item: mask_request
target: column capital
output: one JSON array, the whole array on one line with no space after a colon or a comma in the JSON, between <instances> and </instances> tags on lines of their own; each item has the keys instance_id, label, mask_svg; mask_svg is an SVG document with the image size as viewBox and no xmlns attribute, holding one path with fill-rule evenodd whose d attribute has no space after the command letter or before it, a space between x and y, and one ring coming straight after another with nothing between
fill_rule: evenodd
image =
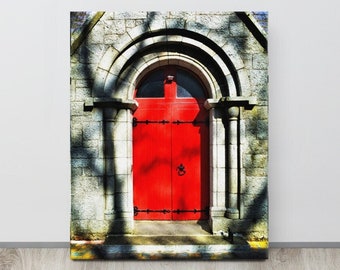
<instances>
[{"instance_id":1,"label":"column capital","mask_svg":"<svg viewBox=\"0 0 340 270\"><path fill-rule=\"evenodd\" d=\"M88 111L90 111L95 107L111 107L121 109L129 109L133 111L135 111L138 107L138 102L135 100L128 100L130 99L125 100L118 98L89 98L85 100L84 105L84 109Z\"/></svg>"},{"instance_id":2,"label":"column capital","mask_svg":"<svg viewBox=\"0 0 340 270\"><path fill-rule=\"evenodd\" d=\"M242 106L246 108L244 109L252 109L257 103L257 99L254 97L250 97L238 96L234 97L226 96L227 97L222 97L219 99L208 99L206 100L204 105L206 109L217 108L223 108L237 106Z\"/></svg>"}]
</instances>

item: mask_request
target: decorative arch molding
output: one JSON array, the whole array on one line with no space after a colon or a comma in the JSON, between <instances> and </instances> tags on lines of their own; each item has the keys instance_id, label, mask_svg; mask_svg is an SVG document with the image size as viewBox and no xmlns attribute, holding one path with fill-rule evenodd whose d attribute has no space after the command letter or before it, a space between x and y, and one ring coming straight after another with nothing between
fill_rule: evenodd
<instances>
[{"instance_id":1,"label":"decorative arch molding","mask_svg":"<svg viewBox=\"0 0 340 270\"><path fill-rule=\"evenodd\" d=\"M204 69L209 71L210 74L219 85L221 93L210 96L213 98L219 98L223 96L241 96L243 92L247 92L247 90L243 91L238 74L244 69L244 63L231 44L227 43L220 47L212 40L202 35L181 29L158 29L148 33L140 33L144 28L138 26L125 34L118 45L112 46L106 51L99 64L96 73L93 92L95 97L113 97L126 99L130 99L132 96L126 96L119 90L134 82L131 75L141 69L146 69L152 60L157 62L157 58L164 58L167 54L170 60L177 53L179 58L186 59L184 58L192 59ZM245 87L249 85L249 80L247 76L243 76L242 80Z\"/></svg>"}]
</instances>

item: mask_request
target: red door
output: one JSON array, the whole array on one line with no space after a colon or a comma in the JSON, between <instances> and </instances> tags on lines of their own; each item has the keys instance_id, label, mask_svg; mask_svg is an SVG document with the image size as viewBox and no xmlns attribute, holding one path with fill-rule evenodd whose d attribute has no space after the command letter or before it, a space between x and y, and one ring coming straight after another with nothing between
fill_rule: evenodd
<instances>
[{"instance_id":1,"label":"red door","mask_svg":"<svg viewBox=\"0 0 340 270\"><path fill-rule=\"evenodd\" d=\"M196 220L208 218L209 195L209 170L208 139L209 135L208 120L208 113L203 106L205 98L204 89L196 78L187 71L173 67L155 71L145 79L136 91L136 96L139 106L134 115L133 128L133 165L134 179L133 183L135 219L152 220ZM172 77L166 77L170 73Z\"/></svg>"}]
</instances>

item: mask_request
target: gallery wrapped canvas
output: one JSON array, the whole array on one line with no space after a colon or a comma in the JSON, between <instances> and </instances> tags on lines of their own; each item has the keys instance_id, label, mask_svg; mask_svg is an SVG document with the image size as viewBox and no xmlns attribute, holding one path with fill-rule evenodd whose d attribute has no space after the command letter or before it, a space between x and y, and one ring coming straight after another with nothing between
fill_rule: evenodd
<instances>
[{"instance_id":1,"label":"gallery wrapped canvas","mask_svg":"<svg viewBox=\"0 0 340 270\"><path fill-rule=\"evenodd\" d=\"M92 12L71 12L70 72L71 134L71 258L76 260L91 259L192 259L211 260L234 259L266 259L268 252L268 200L267 196L268 174L268 94L267 12Z\"/></svg>"}]
</instances>

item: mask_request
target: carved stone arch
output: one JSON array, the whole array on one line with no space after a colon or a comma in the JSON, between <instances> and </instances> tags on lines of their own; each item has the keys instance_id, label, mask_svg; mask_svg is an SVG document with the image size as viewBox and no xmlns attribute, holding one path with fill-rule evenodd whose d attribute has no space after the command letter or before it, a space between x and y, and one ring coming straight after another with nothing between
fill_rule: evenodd
<instances>
[{"instance_id":1,"label":"carved stone arch","mask_svg":"<svg viewBox=\"0 0 340 270\"><path fill-rule=\"evenodd\" d=\"M244 69L244 63L231 44L227 43L221 48L211 40L208 42L206 37L198 35L192 38L187 30L182 30L178 33L168 34L159 34L157 35L153 32L141 34L141 26L137 26L124 35L119 44L111 47L107 50L100 62L96 73L93 92L95 96L107 96L123 98L125 92L121 92L122 87L125 88L127 80L126 77L122 76L122 72L128 67L141 66L139 62L149 62L154 56L153 50L158 51L157 57L167 55L167 48L171 46L179 48L185 48L186 52L180 52L181 55L191 58L195 58L195 56L191 56L186 53L192 48L198 50L206 54L206 59L221 70L221 74L220 79L216 79L216 81L226 80L226 82L221 82L219 88L226 88L221 90L226 92L220 95L212 95L212 99L224 96L238 96L242 95L242 87L237 71ZM242 81L247 89L250 81L247 76L243 76ZM207 65L203 61L196 58L196 62L201 62L202 67L207 66L211 67L211 64ZM159 45L164 47L164 51L159 51ZM139 58L131 65L132 58ZM147 54L140 53L148 50L152 52ZM209 72L216 76L214 71ZM123 42L125 42L125 46L122 46ZM111 92L113 88L115 92Z\"/></svg>"}]
</instances>

